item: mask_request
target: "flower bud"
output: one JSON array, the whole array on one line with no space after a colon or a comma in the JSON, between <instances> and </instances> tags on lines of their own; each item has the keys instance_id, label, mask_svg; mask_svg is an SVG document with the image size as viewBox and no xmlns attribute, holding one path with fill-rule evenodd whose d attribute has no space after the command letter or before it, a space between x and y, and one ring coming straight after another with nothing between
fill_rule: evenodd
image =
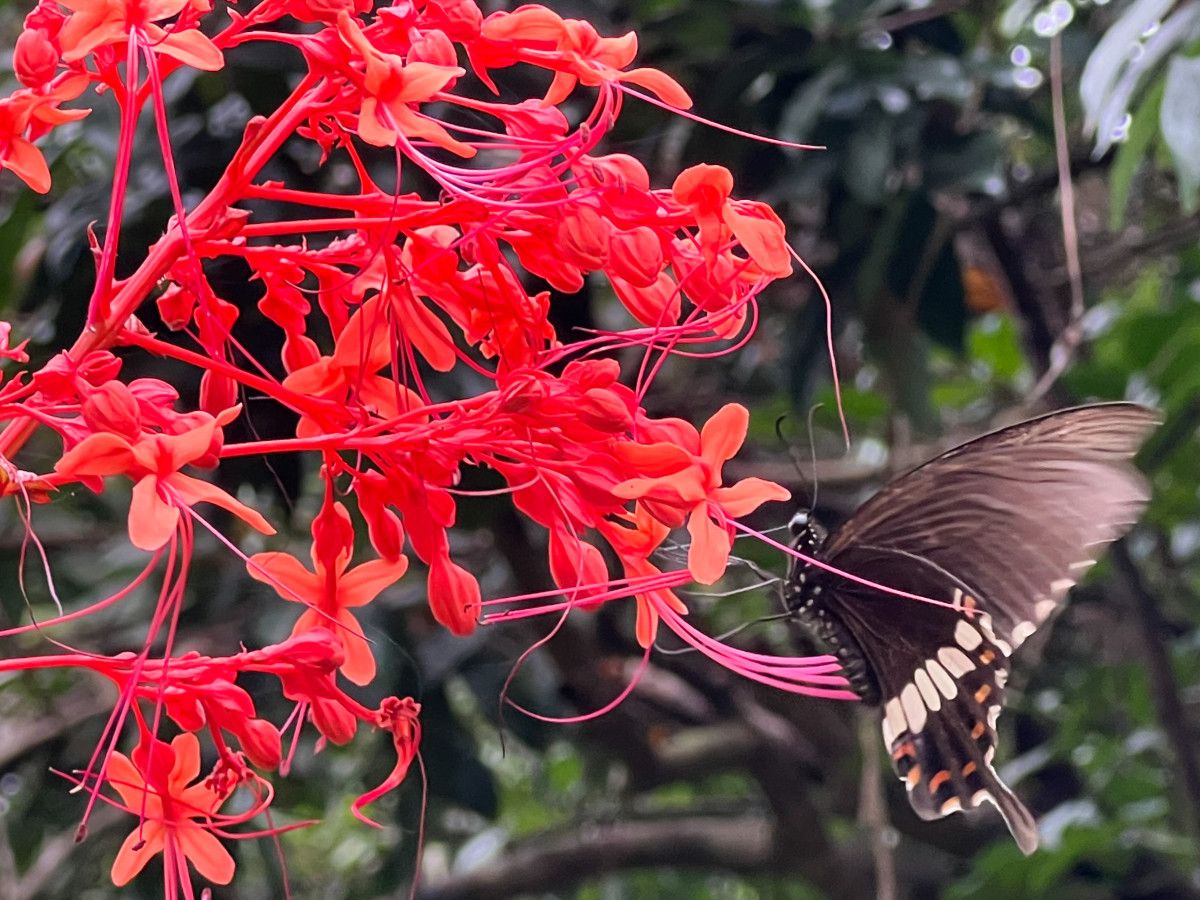
<instances>
[{"instance_id":1,"label":"flower bud","mask_svg":"<svg viewBox=\"0 0 1200 900\"><path fill-rule=\"evenodd\" d=\"M627 431L632 425L632 417L628 408L612 391L604 389L591 389L582 396L576 409L581 420L592 428L605 433L621 433Z\"/></svg>"},{"instance_id":2,"label":"flower bud","mask_svg":"<svg viewBox=\"0 0 1200 900\"><path fill-rule=\"evenodd\" d=\"M269 722L256 718L250 718L242 723L237 732L238 741L246 755L253 763L261 768L271 770L275 769L280 765L282 758L281 736L278 730Z\"/></svg>"},{"instance_id":3,"label":"flower bud","mask_svg":"<svg viewBox=\"0 0 1200 900\"><path fill-rule=\"evenodd\" d=\"M93 432L110 432L135 441L141 435L141 422L137 400L126 385L117 381L111 381L95 388L87 397L82 406L82 415Z\"/></svg>"},{"instance_id":4,"label":"flower bud","mask_svg":"<svg viewBox=\"0 0 1200 900\"><path fill-rule=\"evenodd\" d=\"M427 583L429 604L435 619L456 635L464 636L474 631L479 613L481 602L481 591L477 580L467 571L453 562L447 557L437 557L432 562Z\"/></svg>"},{"instance_id":5,"label":"flower bud","mask_svg":"<svg viewBox=\"0 0 1200 900\"><path fill-rule=\"evenodd\" d=\"M30 88L40 88L52 79L57 69L60 56L44 30L38 29L26 29L18 38L15 45L13 60L14 71L21 83Z\"/></svg>"}]
</instances>

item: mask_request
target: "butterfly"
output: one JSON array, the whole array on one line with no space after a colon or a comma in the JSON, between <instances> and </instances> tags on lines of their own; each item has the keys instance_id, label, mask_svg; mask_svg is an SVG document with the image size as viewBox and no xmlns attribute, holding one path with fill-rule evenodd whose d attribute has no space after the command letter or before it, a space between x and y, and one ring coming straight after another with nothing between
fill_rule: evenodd
<instances>
[{"instance_id":1,"label":"butterfly","mask_svg":"<svg viewBox=\"0 0 1200 900\"><path fill-rule=\"evenodd\" d=\"M956 447L891 481L830 534L804 509L792 519L792 548L829 566L884 586L936 601L933 605L871 588L795 558L783 588L786 606L801 624L836 655L851 686L864 702L880 706L883 739L916 814L930 820L989 802L997 807L1021 850L1028 855L1038 847L1038 830L1032 814L1000 779L993 766L998 722L1013 652L1061 606L1068 591L1111 542L1122 536L1141 514L1149 497L1148 485L1131 460L1159 419L1157 412L1131 403L1108 403L1063 410L1003 428Z\"/></svg>"}]
</instances>

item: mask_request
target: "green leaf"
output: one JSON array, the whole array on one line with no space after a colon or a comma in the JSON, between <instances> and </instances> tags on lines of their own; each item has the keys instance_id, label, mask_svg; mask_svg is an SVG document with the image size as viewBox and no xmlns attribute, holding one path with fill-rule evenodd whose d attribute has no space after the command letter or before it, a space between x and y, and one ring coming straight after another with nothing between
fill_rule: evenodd
<instances>
[{"instance_id":1,"label":"green leaf","mask_svg":"<svg viewBox=\"0 0 1200 900\"><path fill-rule=\"evenodd\" d=\"M1080 95L1085 113L1084 131L1089 134L1096 130L1116 84L1128 65L1133 47L1140 42L1141 35L1152 26L1172 7L1174 0L1136 0L1105 33L1089 57L1080 78ZM1100 139L1108 137L1102 133Z\"/></svg>"},{"instance_id":2,"label":"green leaf","mask_svg":"<svg viewBox=\"0 0 1200 900\"><path fill-rule=\"evenodd\" d=\"M1186 4L1159 25L1156 18L1145 26L1146 31L1135 35L1125 49L1125 60L1118 60L1119 74L1112 83L1096 113L1094 124L1097 137L1094 154L1097 158L1102 155L1116 142L1124 137L1129 125L1128 112L1143 81L1148 73L1157 69L1161 61L1174 51L1194 38L1200 28L1200 5ZM1142 35L1148 33L1143 42Z\"/></svg>"},{"instance_id":3,"label":"green leaf","mask_svg":"<svg viewBox=\"0 0 1200 900\"><path fill-rule=\"evenodd\" d=\"M993 378L1005 382L1012 382L1028 368L1018 328L1011 315L989 314L976 321L970 329L967 340L969 358L986 366Z\"/></svg>"},{"instance_id":4,"label":"green leaf","mask_svg":"<svg viewBox=\"0 0 1200 900\"><path fill-rule=\"evenodd\" d=\"M890 120L880 113L875 113L851 135L846 153L843 177L847 187L855 198L868 205L880 205L887 195L886 180L894 161L894 127Z\"/></svg>"},{"instance_id":5,"label":"green leaf","mask_svg":"<svg viewBox=\"0 0 1200 900\"><path fill-rule=\"evenodd\" d=\"M1176 55L1169 63L1161 108L1161 127L1164 141L1170 150L1177 175L1181 203L1187 213L1195 212L1200 191L1200 58L1191 59Z\"/></svg>"},{"instance_id":6,"label":"green leaf","mask_svg":"<svg viewBox=\"0 0 1200 900\"><path fill-rule=\"evenodd\" d=\"M1158 125L1165 82L1159 81L1150 91L1132 119L1126 141L1118 147L1110 174L1110 201L1109 228L1114 231L1122 227L1133 179L1151 144L1158 133Z\"/></svg>"}]
</instances>

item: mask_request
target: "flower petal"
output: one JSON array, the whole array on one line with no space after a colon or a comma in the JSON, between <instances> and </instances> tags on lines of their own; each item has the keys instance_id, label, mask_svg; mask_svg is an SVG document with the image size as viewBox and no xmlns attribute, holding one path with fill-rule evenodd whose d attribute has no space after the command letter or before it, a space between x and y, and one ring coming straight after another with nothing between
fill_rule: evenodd
<instances>
[{"instance_id":1,"label":"flower petal","mask_svg":"<svg viewBox=\"0 0 1200 900\"><path fill-rule=\"evenodd\" d=\"M718 410L703 427L701 433L701 455L710 465L719 470L722 465L736 454L745 440L749 422L749 414L746 408L740 404L730 403Z\"/></svg>"},{"instance_id":2,"label":"flower petal","mask_svg":"<svg viewBox=\"0 0 1200 900\"><path fill-rule=\"evenodd\" d=\"M135 877L156 854L162 851L164 844L164 828L161 822L147 820L142 826L133 830L126 838L118 852L111 870L111 877L115 886L122 887Z\"/></svg>"},{"instance_id":3,"label":"flower petal","mask_svg":"<svg viewBox=\"0 0 1200 900\"><path fill-rule=\"evenodd\" d=\"M200 774L200 744L195 734L184 732L173 739L171 745L174 755L174 764L170 772L168 788L172 796L177 797L183 792L187 785Z\"/></svg>"},{"instance_id":4,"label":"flower petal","mask_svg":"<svg viewBox=\"0 0 1200 900\"><path fill-rule=\"evenodd\" d=\"M134 454L128 441L118 435L106 432L101 432L89 436L61 457L55 465L55 471L65 475L109 475L128 472L134 464Z\"/></svg>"},{"instance_id":5,"label":"flower petal","mask_svg":"<svg viewBox=\"0 0 1200 900\"><path fill-rule=\"evenodd\" d=\"M408 568L408 559L402 556L395 561L379 560L372 560L356 567L348 572L339 580L337 592L338 603L343 608L350 608L362 606L372 601L382 591L400 579Z\"/></svg>"},{"instance_id":6,"label":"flower petal","mask_svg":"<svg viewBox=\"0 0 1200 900\"><path fill-rule=\"evenodd\" d=\"M133 489L128 521L129 538L135 547L150 552L159 550L170 540L178 526L180 515L178 508L165 501L158 492L159 480L155 475L148 475L136 483Z\"/></svg>"},{"instance_id":7,"label":"flower petal","mask_svg":"<svg viewBox=\"0 0 1200 900\"><path fill-rule=\"evenodd\" d=\"M288 553L272 551L255 554L248 559L247 568L252 578L272 586L284 599L296 602L315 604L319 602L323 588L320 577L307 569L298 559Z\"/></svg>"},{"instance_id":8,"label":"flower petal","mask_svg":"<svg viewBox=\"0 0 1200 900\"><path fill-rule=\"evenodd\" d=\"M198 873L205 879L213 883L222 885L230 883L234 875L236 864L226 848L210 833L206 831L198 823L184 823L177 829L176 834L182 854L195 866Z\"/></svg>"},{"instance_id":9,"label":"flower petal","mask_svg":"<svg viewBox=\"0 0 1200 900\"><path fill-rule=\"evenodd\" d=\"M712 520L706 508L700 507L692 513L688 521L688 531L692 539L688 557L688 567L695 581L704 585L711 585L721 578L727 567L729 554L732 548L732 539L727 529L720 526Z\"/></svg>"},{"instance_id":10,"label":"flower petal","mask_svg":"<svg viewBox=\"0 0 1200 900\"><path fill-rule=\"evenodd\" d=\"M136 811L140 808L145 790L145 782L142 775L127 756L119 752L113 752L109 757L105 770L105 778L118 793L127 807Z\"/></svg>"},{"instance_id":11,"label":"flower petal","mask_svg":"<svg viewBox=\"0 0 1200 900\"><path fill-rule=\"evenodd\" d=\"M791 498L790 491L776 483L755 477L751 477L741 480L732 486L715 490L710 498L722 507L727 516L736 518L746 515L758 508L762 503L770 501L785 501Z\"/></svg>"},{"instance_id":12,"label":"flower petal","mask_svg":"<svg viewBox=\"0 0 1200 900\"><path fill-rule=\"evenodd\" d=\"M341 642L345 653L345 661L339 669L347 679L360 686L369 684L374 678L376 673L376 665L370 646L363 632L362 627L353 614L346 610L341 610L337 616L337 625L333 630Z\"/></svg>"},{"instance_id":13,"label":"flower petal","mask_svg":"<svg viewBox=\"0 0 1200 900\"><path fill-rule=\"evenodd\" d=\"M156 51L202 71L216 71L222 68L224 64L222 52L208 37L198 30L190 29L183 31L173 32L169 31L164 37L153 45Z\"/></svg>"},{"instance_id":14,"label":"flower petal","mask_svg":"<svg viewBox=\"0 0 1200 900\"><path fill-rule=\"evenodd\" d=\"M271 535L276 533L274 527L259 513L234 498L216 485L176 472L164 479L168 485L189 507L201 502L209 502L229 511L263 534Z\"/></svg>"},{"instance_id":15,"label":"flower petal","mask_svg":"<svg viewBox=\"0 0 1200 900\"><path fill-rule=\"evenodd\" d=\"M7 153L0 162L0 167L9 169L26 183L30 188L39 193L44 194L48 192L51 186L51 176L44 156L31 142L19 136L11 137Z\"/></svg>"}]
</instances>

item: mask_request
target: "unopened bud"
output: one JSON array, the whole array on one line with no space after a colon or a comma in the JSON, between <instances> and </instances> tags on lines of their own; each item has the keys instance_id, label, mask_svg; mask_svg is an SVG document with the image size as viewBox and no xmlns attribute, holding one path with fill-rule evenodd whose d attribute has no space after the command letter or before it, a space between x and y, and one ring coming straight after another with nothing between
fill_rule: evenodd
<instances>
[{"instance_id":1,"label":"unopened bud","mask_svg":"<svg viewBox=\"0 0 1200 900\"><path fill-rule=\"evenodd\" d=\"M51 80L56 72L60 56L44 30L38 29L27 29L21 33L16 42L14 51L13 64L18 80L27 87L36 88L41 87Z\"/></svg>"}]
</instances>

